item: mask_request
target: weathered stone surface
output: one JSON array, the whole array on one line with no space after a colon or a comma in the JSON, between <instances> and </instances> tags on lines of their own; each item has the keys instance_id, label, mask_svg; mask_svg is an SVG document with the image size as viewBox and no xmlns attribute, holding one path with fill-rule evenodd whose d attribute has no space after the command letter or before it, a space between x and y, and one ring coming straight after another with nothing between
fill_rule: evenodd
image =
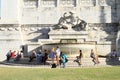
<instances>
[{"instance_id":1,"label":"weathered stone surface","mask_svg":"<svg viewBox=\"0 0 120 80\"><path fill-rule=\"evenodd\" d=\"M73 46L73 47L77 46L78 48L76 49L83 49L83 52L84 50L86 56L88 56L91 48L93 48L98 54L105 55L109 53L112 49L117 49L118 52L120 52L120 47L119 45L120 41L119 26L120 24L118 23L120 19L120 1L118 0L4 0L1 2L1 6L0 35L0 45L1 43L0 52L0 57L2 54L2 58L0 58L0 59L5 60L5 55L9 49L18 50L23 44L26 48L26 52L30 53L31 51L35 49L39 49L44 44L56 43L60 43L63 38L63 42L72 42L68 39L74 40L72 41L77 40L78 45ZM88 23L87 28L85 32L80 32L69 29L70 30L61 30L55 31L57 30L52 30L53 26L53 25L57 24L59 19L65 12L69 12L70 11L74 11L79 18L84 20ZM51 46L47 46L43 47L43 49L47 49L51 50L49 49L57 45L53 45ZM65 45L61 45L61 47L63 50ZM68 50L72 49L73 48L69 48ZM67 45L65 49L67 50ZM70 50L68 52L71 54Z\"/></svg>"}]
</instances>

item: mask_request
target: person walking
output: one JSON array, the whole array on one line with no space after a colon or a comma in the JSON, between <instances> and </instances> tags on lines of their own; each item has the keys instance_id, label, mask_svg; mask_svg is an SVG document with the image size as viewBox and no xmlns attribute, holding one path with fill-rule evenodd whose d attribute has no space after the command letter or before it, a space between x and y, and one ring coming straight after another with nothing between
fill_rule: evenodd
<instances>
[{"instance_id":1,"label":"person walking","mask_svg":"<svg viewBox=\"0 0 120 80\"><path fill-rule=\"evenodd\" d=\"M65 53L61 52L60 57L60 62L61 60L60 67L64 66L62 67L65 68L66 67L67 57ZM62 64L63 65L61 65L61 64Z\"/></svg>"},{"instance_id":2,"label":"person walking","mask_svg":"<svg viewBox=\"0 0 120 80\"><path fill-rule=\"evenodd\" d=\"M98 57L94 52L92 48L91 50L91 52L90 57L94 60L92 60L94 63L94 65L100 63L98 59Z\"/></svg>"},{"instance_id":3,"label":"person walking","mask_svg":"<svg viewBox=\"0 0 120 80\"><path fill-rule=\"evenodd\" d=\"M77 62L79 66L83 64L82 63L81 59L83 56L82 50L79 50L79 56L76 56L77 59L73 61L76 62Z\"/></svg>"}]
</instances>

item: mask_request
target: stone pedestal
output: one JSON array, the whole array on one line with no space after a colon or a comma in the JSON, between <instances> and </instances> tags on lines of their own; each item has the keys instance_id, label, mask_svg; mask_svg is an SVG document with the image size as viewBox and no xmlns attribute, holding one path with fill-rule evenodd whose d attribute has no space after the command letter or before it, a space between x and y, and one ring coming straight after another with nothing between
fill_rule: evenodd
<instances>
[{"instance_id":1,"label":"stone pedestal","mask_svg":"<svg viewBox=\"0 0 120 80\"><path fill-rule=\"evenodd\" d=\"M86 39L88 35L89 34L85 31L76 31L69 29L71 30L66 30L60 29L58 30L53 30L49 32L49 38L55 40L68 39L76 39L78 41L80 39Z\"/></svg>"}]
</instances>

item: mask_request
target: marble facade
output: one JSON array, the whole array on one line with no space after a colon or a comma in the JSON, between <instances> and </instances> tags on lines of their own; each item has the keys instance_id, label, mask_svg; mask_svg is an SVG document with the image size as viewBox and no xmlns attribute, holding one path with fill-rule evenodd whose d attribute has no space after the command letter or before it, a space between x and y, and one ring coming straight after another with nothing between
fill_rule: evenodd
<instances>
[{"instance_id":1,"label":"marble facade","mask_svg":"<svg viewBox=\"0 0 120 80\"><path fill-rule=\"evenodd\" d=\"M57 24L59 19L63 14L64 13L70 11L74 11L79 18L85 20L88 24L88 29L84 32L88 34L87 35L83 37L82 36L78 36L75 34L82 34L78 32L73 32L74 38L75 39L76 39L78 44L82 44L88 45L88 46L92 44L92 48L94 48L97 53L101 55L105 55L109 53L112 49L116 49L119 53L119 42L119 34L120 30L119 30L120 10L120 1L118 0L1 0L1 11L0 30L0 42L2 46L0 48L0 55L2 55L2 59L1 57L0 60L4 60L7 52L10 49L18 50L21 46L25 45L24 48L26 49L25 52L25 56L27 56L27 53L31 52L32 50L37 49L44 45L52 43L59 43L63 36L66 39L63 35L57 39L54 38L56 38L55 34L52 34L52 32L58 32L56 31L51 29L53 25ZM89 54L90 46L89 49L85 50L85 55ZM63 31L67 34L67 31L69 34L68 30ZM70 38L70 36L67 37ZM4 46L5 48L2 47ZM82 47L81 45L80 48ZM100 51L103 50L105 51Z\"/></svg>"}]
</instances>

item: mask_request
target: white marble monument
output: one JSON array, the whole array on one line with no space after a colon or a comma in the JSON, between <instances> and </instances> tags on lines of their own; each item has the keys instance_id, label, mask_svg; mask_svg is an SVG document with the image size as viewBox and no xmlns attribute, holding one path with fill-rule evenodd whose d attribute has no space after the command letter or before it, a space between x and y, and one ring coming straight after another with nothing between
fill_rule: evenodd
<instances>
[{"instance_id":1,"label":"white marble monument","mask_svg":"<svg viewBox=\"0 0 120 80\"><path fill-rule=\"evenodd\" d=\"M61 42L66 43L69 45L71 41L69 41L69 39L75 41L74 45L77 45L76 50L81 49L83 49L83 51L86 55L86 57L89 57L89 53L91 48L93 48L97 54L102 55L107 55L113 49L115 49L119 51L119 29L118 31L120 16L120 1L118 0L1 0L1 9L0 14L1 12L0 27L0 45L1 43L0 50L0 61L4 61L6 57L6 53L11 49L13 50L17 50L21 48L24 49L24 55L27 56L31 51L36 49L36 50L42 47L44 49L48 49L47 44L51 44L52 43L61 45L62 50L64 46L59 43ZM83 31L75 30L73 30L70 25L69 29L64 30L64 29L57 30L53 30L53 25L56 25L59 21L60 17L62 17L65 12L69 12L70 11L74 11L79 18L87 22L87 30ZM75 51L68 51L68 53L73 54L71 53ZM67 49L67 45L66 48L64 49ZM80 44L78 45L75 44Z\"/></svg>"}]
</instances>

